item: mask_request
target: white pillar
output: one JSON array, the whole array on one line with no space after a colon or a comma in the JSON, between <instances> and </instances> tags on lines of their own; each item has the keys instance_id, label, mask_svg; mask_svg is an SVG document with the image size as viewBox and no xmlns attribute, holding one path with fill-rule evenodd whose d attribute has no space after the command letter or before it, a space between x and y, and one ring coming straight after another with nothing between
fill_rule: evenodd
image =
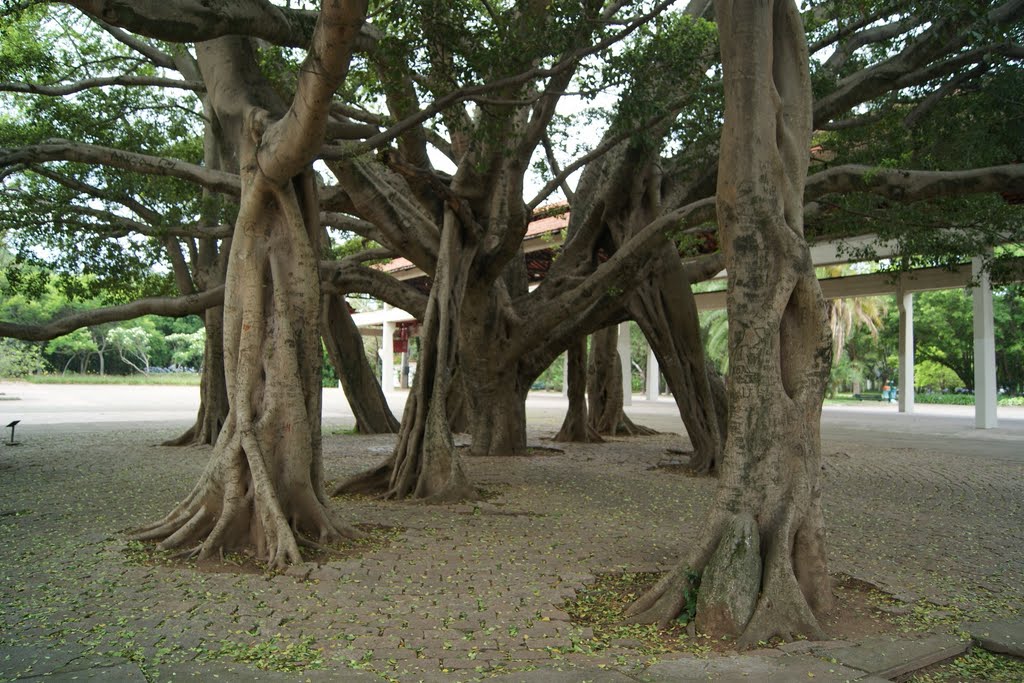
<instances>
[{"instance_id":1,"label":"white pillar","mask_svg":"<svg viewBox=\"0 0 1024 683\"><path fill-rule=\"evenodd\" d=\"M657 401L659 397L660 381L660 374L658 361L652 349L648 346L646 377L646 398L650 401Z\"/></svg>"},{"instance_id":2,"label":"white pillar","mask_svg":"<svg viewBox=\"0 0 1024 683\"><path fill-rule=\"evenodd\" d=\"M974 361L976 428L981 429L990 429L997 427L997 408L998 392L995 365L995 344L993 302L989 274L982 271L982 257L975 257L972 261L972 275L980 283L973 290Z\"/></svg>"},{"instance_id":3,"label":"white pillar","mask_svg":"<svg viewBox=\"0 0 1024 683\"><path fill-rule=\"evenodd\" d=\"M913 293L904 291L902 285L897 288L897 300L899 312L899 338L898 357L899 361L898 380L898 410L902 413L913 413L915 401L914 382L914 362L913 301Z\"/></svg>"},{"instance_id":4,"label":"white pillar","mask_svg":"<svg viewBox=\"0 0 1024 683\"><path fill-rule=\"evenodd\" d=\"M562 390L561 392L563 397L567 397L568 393L569 356L569 353L567 349L563 354L563 373Z\"/></svg>"},{"instance_id":5,"label":"white pillar","mask_svg":"<svg viewBox=\"0 0 1024 683\"><path fill-rule=\"evenodd\" d=\"M619 324L618 332L617 349L620 359L622 370L623 394L623 405L627 406L632 404L631 368L631 354L630 331L629 320Z\"/></svg>"},{"instance_id":6,"label":"white pillar","mask_svg":"<svg viewBox=\"0 0 1024 683\"><path fill-rule=\"evenodd\" d=\"M381 348L382 368L381 385L382 389L385 394L392 394L394 387L394 342L395 322L384 321L383 326L382 344Z\"/></svg>"}]
</instances>

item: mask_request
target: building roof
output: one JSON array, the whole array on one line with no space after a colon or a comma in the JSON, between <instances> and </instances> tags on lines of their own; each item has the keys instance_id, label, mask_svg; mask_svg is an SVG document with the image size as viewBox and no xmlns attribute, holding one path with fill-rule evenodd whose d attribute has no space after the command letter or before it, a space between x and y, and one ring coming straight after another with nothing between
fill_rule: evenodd
<instances>
[{"instance_id":1,"label":"building roof","mask_svg":"<svg viewBox=\"0 0 1024 683\"><path fill-rule=\"evenodd\" d=\"M531 240L538 239L545 235L558 233L568 226L569 214L568 205L563 203L538 208L535 213L538 217L531 221L527 228L523 241L525 243ZM399 257L385 263L379 264L373 267L389 273L396 273L417 268L414 263L403 257Z\"/></svg>"}]
</instances>

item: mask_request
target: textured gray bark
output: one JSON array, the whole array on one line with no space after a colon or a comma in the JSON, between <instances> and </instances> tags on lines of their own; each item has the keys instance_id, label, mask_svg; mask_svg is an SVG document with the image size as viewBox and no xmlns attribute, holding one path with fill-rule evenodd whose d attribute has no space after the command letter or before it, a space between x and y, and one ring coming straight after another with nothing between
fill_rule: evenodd
<instances>
[{"instance_id":1,"label":"textured gray bark","mask_svg":"<svg viewBox=\"0 0 1024 683\"><path fill-rule=\"evenodd\" d=\"M733 0L716 2L725 77L726 104L717 195L720 227L729 278L730 356L728 433L718 486L700 541L686 560L630 608L636 620L667 623L682 607L678 592L690 570L702 571L713 553L723 545L724 532L740 515L750 515L760 534L763 569L753 615L743 629L738 643L748 645L777 636L824 637L815 615L830 606L832 598L825 553L820 480L820 411L830 365L831 349L823 302L803 235L802 208L811 129L811 99L806 47L800 16L792 0L778 0L764 4ZM736 585L731 571L719 571L700 587L713 597L705 608L713 612L723 606L713 596L726 594L725 584Z\"/></svg>"},{"instance_id":2,"label":"textured gray bark","mask_svg":"<svg viewBox=\"0 0 1024 683\"><path fill-rule=\"evenodd\" d=\"M656 263L651 279L640 285L629 299L629 311L644 333L659 362L659 367L673 396L693 448L689 466L695 473L706 474L715 472L720 461L726 427L727 406L721 379L709 369L702 343L696 306L688 278L674 246L666 240L653 259Z\"/></svg>"},{"instance_id":3,"label":"textured gray bark","mask_svg":"<svg viewBox=\"0 0 1024 683\"><path fill-rule=\"evenodd\" d=\"M200 405L195 423L181 435L162 444L168 446L199 445L214 445L226 418L229 410L224 361L223 330L223 308L219 306L204 311L204 325L206 336L200 386Z\"/></svg>"},{"instance_id":4,"label":"textured gray bark","mask_svg":"<svg viewBox=\"0 0 1024 683\"><path fill-rule=\"evenodd\" d=\"M245 548L274 568L301 561L300 543L318 543L358 533L335 519L326 504L321 447L321 367L319 259L321 229L315 177L309 164L323 139L329 100L346 75L353 43L365 16L366 3L358 1L325 4L297 83L295 100L286 110L259 73L252 44L244 38L221 38L196 46L211 104L226 135L236 140L241 183L241 198L227 269L224 300L224 339L225 373L231 406L207 467L190 494L164 518L137 531L136 537L209 560L233 548Z\"/></svg>"}]
</instances>

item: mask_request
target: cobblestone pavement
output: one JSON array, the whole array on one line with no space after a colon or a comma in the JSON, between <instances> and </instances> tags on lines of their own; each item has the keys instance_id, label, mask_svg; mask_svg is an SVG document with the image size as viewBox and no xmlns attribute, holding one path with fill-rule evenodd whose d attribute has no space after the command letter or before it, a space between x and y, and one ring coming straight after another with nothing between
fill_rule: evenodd
<instances>
[{"instance_id":1,"label":"cobblestone pavement","mask_svg":"<svg viewBox=\"0 0 1024 683\"><path fill-rule=\"evenodd\" d=\"M584 647L591 633L569 622L562 604L597 573L665 569L697 534L714 482L656 468L687 441L673 433L594 445L557 445L545 440L562 418L544 406L532 415L531 445L539 447L530 458L469 458L469 473L488 493L485 503L439 506L347 499L334 502L339 515L390 540L320 565L309 563L275 576L241 572L206 572L134 562L123 531L164 514L199 476L210 449L170 449L156 445L179 430L160 423L84 427L66 424L28 430L20 446L0 449L0 647L100 654L138 662L149 678L165 677L177 664L203 658L259 663L304 662L320 657L328 671L372 672L402 681L448 681L537 668L612 665L624 672L640 671L651 659L627 639L593 653ZM918 427L918 447L880 445L844 424L824 436L825 496L832 570L872 582L910 602L924 597L959 620L1019 615L1024 605L1024 467L1020 431L1000 430L986 437L926 439L927 424ZM337 479L376 464L391 451L393 436L365 437L324 432L327 479ZM645 414L638 406L634 420L683 431L671 411ZM0 678L22 674L0 661ZM988 454L976 452L978 439L990 438Z\"/></svg>"}]
</instances>

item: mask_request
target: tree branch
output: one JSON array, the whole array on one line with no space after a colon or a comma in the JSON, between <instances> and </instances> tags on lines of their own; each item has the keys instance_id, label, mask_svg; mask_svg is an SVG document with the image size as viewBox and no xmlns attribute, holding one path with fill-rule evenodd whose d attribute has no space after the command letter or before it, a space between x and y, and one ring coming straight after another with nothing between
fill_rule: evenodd
<instances>
[{"instance_id":1,"label":"tree branch","mask_svg":"<svg viewBox=\"0 0 1024 683\"><path fill-rule=\"evenodd\" d=\"M426 309L427 297L410 285L402 282L380 270L345 259L341 261L325 261L320 263L320 277L324 290L339 294L364 293L410 313L419 320L423 319Z\"/></svg>"},{"instance_id":2,"label":"tree branch","mask_svg":"<svg viewBox=\"0 0 1024 683\"><path fill-rule=\"evenodd\" d=\"M200 313L207 309L223 304L224 287L219 287L202 293L178 297L156 297L141 299L125 305L107 307L73 314L41 325L25 325L0 321L0 337L7 337L30 341L45 341L70 333L79 328L133 319L149 314L177 317Z\"/></svg>"},{"instance_id":3,"label":"tree branch","mask_svg":"<svg viewBox=\"0 0 1024 683\"><path fill-rule=\"evenodd\" d=\"M430 119L452 105L484 94L517 86L533 80L553 77L572 67L585 57L597 53L622 40L654 18L672 4L673 0L662 0L649 12L636 18L625 27L612 35L586 47L578 49L566 55L553 67L538 67L510 76L479 85L459 88L436 99L429 106L397 123L386 130L349 150L349 154L358 155L377 148L393 140L410 128Z\"/></svg>"},{"instance_id":4,"label":"tree branch","mask_svg":"<svg viewBox=\"0 0 1024 683\"><path fill-rule=\"evenodd\" d=\"M839 166L808 176L805 192L805 201L811 201L827 194L838 193L866 192L899 201L914 201L971 194L1003 192L1024 193L1024 164L1011 164L959 171L920 171L900 169L883 169L861 165L847 165Z\"/></svg>"},{"instance_id":5,"label":"tree branch","mask_svg":"<svg viewBox=\"0 0 1024 683\"><path fill-rule=\"evenodd\" d=\"M0 83L0 91L9 92L50 96L63 96L80 92L88 89L114 86L174 88L195 91L205 91L205 85L201 82L151 76L140 76L123 75L111 77L86 79L71 83L56 85L41 85L29 83L6 82Z\"/></svg>"},{"instance_id":6,"label":"tree branch","mask_svg":"<svg viewBox=\"0 0 1024 683\"><path fill-rule=\"evenodd\" d=\"M178 160L125 151L118 149L57 139L51 139L39 144L13 149L0 149L0 179L8 176L11 166L25 163L29 164L53 161L67 161L98 164L146 174L180 178L221 193L236 196L240 193L240 181L237 175L213 170Z\"/></svg>"},{"instance_id":7,"label":"tree branch","mask_svg":"<svg viewBox=\"0 0 1024 683\"><path fill-rule=\"evenodd\" d=\"M299 72L298 81L292 103L284 117L270 125L262 138L258 153L258 161L263 174L279 184L287 182L311 161L322 144L329 116L330 103L334 93L346 78L357 37L366 15L368 0L324 0L321 7L312 41Z\"/></svg>"}]
</instances>

